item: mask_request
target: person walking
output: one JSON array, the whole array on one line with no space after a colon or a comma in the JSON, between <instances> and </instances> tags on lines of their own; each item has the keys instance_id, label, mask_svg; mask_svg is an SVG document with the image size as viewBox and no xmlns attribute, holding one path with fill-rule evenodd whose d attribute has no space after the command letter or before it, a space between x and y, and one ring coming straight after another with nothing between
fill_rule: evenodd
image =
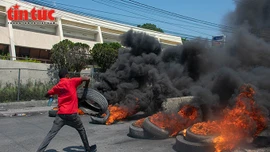
<instances>
[{"instance_id":1,"label":"person walking","mask_svg":"<svg viewBox=\"0 0 270 152\"><path fill-rule=\"evenodd\" d=\"M59 76L60 80L52 89L47 92L46 97L51 97L54 95L58 95L58 111L54 121L51 129L39 147L37 151L38 152L43 152L49 144L50 142L64 125L67 125L72 127L76 129L78 132L85 148L86 152L94 152L98 151L96 145L89 146L89 144L85 129L81 120L77 113L78 111L78 105L77 88L83 81L87 82L85 84L85 88L87 88L91 79L88 77L80 77L70 78L67 69L61 69L59 72Z\"/></svg>"}]
</instances>

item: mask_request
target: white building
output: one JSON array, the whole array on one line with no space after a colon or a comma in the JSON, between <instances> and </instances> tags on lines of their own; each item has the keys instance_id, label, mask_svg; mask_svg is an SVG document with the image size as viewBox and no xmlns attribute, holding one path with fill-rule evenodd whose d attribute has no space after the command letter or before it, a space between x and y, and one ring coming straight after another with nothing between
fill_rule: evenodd
<instances>
[{"instance_id":1,"label":"white building","mask_svg":"<svg viewBox=\"0 0 270 152\"><path fill-rule=\"evenodd\" d=\"M170 35L163 33L157 32L136 27L117 23L100 19L82 16L58 10L55 10L54 16L57 17L53 24L8 24L11 22L7 16L7 10L17 4L20 6L19 10L28 10L29 13L35 6L37 10L43 7L34 4L15 0L1 0L0 3L0 55L9 52L12 57L12 60L18 60L27 56L28 57L37 59L43 62L48 62L50 55L50 50L53 45L64 39L68 39L74 42L79 42L88 44L92 48L96 43L111 42L119 42L119 35L124 33L131 29L138 31L145 32L150 35L156 37L164 47L168 45L175 45L182 44L182 41L180 37Z\"/></svg>"}]
</instances>

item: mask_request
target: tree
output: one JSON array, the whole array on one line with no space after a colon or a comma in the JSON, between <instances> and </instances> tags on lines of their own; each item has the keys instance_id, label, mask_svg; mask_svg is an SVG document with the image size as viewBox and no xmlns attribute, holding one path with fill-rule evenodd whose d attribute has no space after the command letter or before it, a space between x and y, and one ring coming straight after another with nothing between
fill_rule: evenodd
<instances>
[{"instance_id":1,"label":"tree","mask_svg":"<svg viewBox=\"0 0 270 152\"><path fill-rule=\"evenodd\" d=\"M71 41L67 39L64 40L59 42L60 43L55 44L51 50L51 55L50 59L56 69L67 68L69 71L74 72L79 72L86 67L87 64L89 64L90 56L90 48L87 44L79 43L74 43Z\"/></svg>"},{"instance_id":2,"label":"tree","mask_svg":"<svg viewBox=\"0 0 270 152\"><path fill-rule=\"evenodd\" d=\"M93 58L93 61L100 67L102 72L105 72L116 60L118 56L118 49L121 48L121 44L117 43L118 42L115 42L111 43L106 43L100 44L102 43L95 44L92 50L91 49L91 54Z\"/></svg>"},{"instance_id":3,"label":"tree","mask_svg":"<svg viewBox=\"0 0 270 152\"><path fill-rule=\"evenodd\" d=\"M182 43L183 43L190 41L186 39L188 38L182 38Z\"/></svg>"},{"instance_id":4,"label":"tree","mask_svg":"<svg viewBox=\"0 0 270 152\"><path fill-rule=\"evenodd\" d=\"M137 27L139 27L152 30L164 33L164 31L160 28L159 28L154 24L148 23L146 23L142 25L137 25Z\"/></svg>"}]
</instances>

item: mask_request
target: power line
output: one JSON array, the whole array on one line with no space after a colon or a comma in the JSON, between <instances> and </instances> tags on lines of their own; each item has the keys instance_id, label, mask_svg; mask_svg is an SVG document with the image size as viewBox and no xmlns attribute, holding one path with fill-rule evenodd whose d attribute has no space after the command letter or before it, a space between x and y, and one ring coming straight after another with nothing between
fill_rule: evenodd
<instances>
[{"instance_id":1,"label":"power line","mask_svg":"<svg viewBox=\"0 0 270 152\"><path fill-rule=\"evenodd\" d=\"M191 31L202 34L210 36L213 36L203 32L201 32L188 28L187 29L184 25L173 23L160 20L159 20L152 18L147 17L140 14L134 13L137 14L139 16L145 17L143 18L139 18L142 19L149 20L158 22L170 25L172 25L179 28L179 26L183 27L181 28L189 31ZM61 9L67 11L67 10L71 12L76 12L73 10L69 10L71 9L52 6L58 9L60 8ZM94 16L98 18L104 18L104 17L99 16L92 14L89 15L93 16ZM79 7L75 6L72 6L72 7L84 9L85 10L89 10L86 8ZM71 6L69 5L63 4L61 3L56 3L64 6ZM136 26L136 24L130 23L129 22L128 24ZM80 13L77 13L81 15L83 12L82 13L78 11L75 11ZM113 20L112 19L105 18L105 19L109 20ZM114 21L122 22L123 21L115 20ZM45 4L43 4L48 6L48 3ZM105 5L106 5L108 4L102 3ZM139 17L135 17L133 18L137 18ZM128 22L125 22L123 23L127 23ZM124 15L123 15L121 16L126 16ZM51 5L50 7L52 7ZM132 13L131 11L130 13ZM86 14L88 15L90 14ZM118 13L117 15L119 15Z\"/></svg>"},{"instance_id":2,"label":"power line","mask_svg":"<svg viewBox=\"0 0 270 152\"><path fill-rule=\"evenodd\" d=\"M111 12L102 11L94 9L87 8L78 6L71 5L55 2L54 3L54 4L58 4L64 6L75 8L78 8L83 10L92 11L99 12L103 13L116 15L118 16L122 16L138 19L147 19L147 17L142 17L132 16L120 14ZM187 26L191 27L205 29L201 27L200 27L188 25L179 24L175 24L175 25L182 26ZM204 28L206 29L210 30L214 30L212 28L208 27ZM172 24L173 24L175 23L171 23L167 22L167 23ZM149 16L148 19L150 19ZM43 0L45 1L47 0ZM47 2L49 2L48 0Z\"/></svg>"},{"instance_id":3,"label":"power line","mask_svg":"<svg viewBox=\"0 0 270 152\"><path fill-rule=\"evenodd\" d=\"M202 27L208 28L212 28L210 29L213 30L213 28L218 28L216 27L211 27L197 23L192 22L181 18L176 17L176 18L172 15L167 15L163 13L159 14L157 14L154 12L148 9L144 9L139 11L143 12L148 14L146 15L152 14L150 15L155 15L159 17L162 17L166 19L173 19L175 21L180 21L185 23L192 24L193 27L202 29ZM101 2L101 0L91 0L97 3L105 5L120 10L131 13L135 14L133 13L135 12L131 12L123 8L129 8L133 11L139 9L134 8L134 6L131 6L127 4L121 2L117 2L110 0L102 0L106 2ZM191 25L185 25L185 27L189 26ZM198 26L200 27L195 27L195 25ZM141 14L136 13L136 14L141 15ZM122 6L120 9L119 6Z\"/></svg>"},{"instance_id":4,"label":"power line","mask_svg":"<svg viewBox=\"0 0 270 152\"><path fill-rule=\"evenodd\" d=\"M206 33L202 32L201 32L194 30L184 27L183 26L183 25L172 23L171 23L164 21L159 20L148 17L145 16L140 14L131 12L120 8L118 7L113 7L118 9L121 10L126 11L130 13L136 14L140 16L144 16L145 17L149 19L147 20L151 19L150 20L158 22L163 23L170 25L177 26L175 27L181 26L182 29L184 29L198 33L210 36L212 36ZM108 4L93 0L94 1L105 5L110 6Z\"/></svg>"},{"instance_id":5,"label":"power line","mask_svg":"<svg viewBox=\"0 0 270 152\"><path fill-rule=\"evenodd\" d=\"M207 25L216 27L220 27L222 29L228 29L230 30L234 28L232 27L230 27L226 25L223 25L210 22L201 20L186 16L172 12L169 12L169 11L158 8L144 4L138 2L133 0L121 0L121 1L132 4L133 5L138 6L142 8L150 9L160 13L166 14L172 16L184 19L190 21L197 23L199 23Z\"/></svg>"},{"instance_id":6,"label":"power line","mask_svg":"<svg viewBox=\"0 0 270 152\"><path fill-rule=\"evenodd\" d=\"M192 39L197 37L195 36L194 36L186 34L174 32L168 30L167 29L168 33L172 33L174 35L178 35L176 36L182 35L187 38ZM25 4L29 6L28 8L31 8L36 5L30 5L29 3ZM64 13L57 13L60 15L68 15L70 14ZM78 19L73 17L73 18L70 16L69 17L75 20L80 21L82 20L78 20ZM4 1L8 3L13 4L13 3L3 0ZM13 39L12 41L15 43ZM7 36L7 37L11 38L8 36Z\"/></svg>"},{"instance_id":7,"label":"power line","mask_svg":"<svg viewBox=\"0 0 270 152\"><path fill-rule=\"evenodd\" d=\"M35 0L23 0L26 1L30 1L35 3L41 5L57 9L63 10L65 11L74 13L80 15L90 17L88 16L92 17L93 16L99 18L103 18L105 17L102 17L91 14L90 15L82 12L66 8L62 7L60 7L52 6L52 5L47 3L43 1L42 2ZM121 21L117 20L113 20L114 21L127 24L131 25L136 26L135 24ZM186 35L188 34L177 33L179 34L176 36ZM108 20L112 20L113 19L110 19L104 18ZM173 33L168 30L165 30L171 33ZM177 32L173 32L175 36L175 34ZM197 36L192 36L195 37Z\"/></svg>"}]
</instances>

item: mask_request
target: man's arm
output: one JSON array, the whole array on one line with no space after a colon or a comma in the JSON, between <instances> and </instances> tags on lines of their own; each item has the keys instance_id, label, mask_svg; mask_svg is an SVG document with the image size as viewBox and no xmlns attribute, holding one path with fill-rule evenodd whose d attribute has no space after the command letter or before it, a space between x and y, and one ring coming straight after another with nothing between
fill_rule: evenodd
<instances>
[{"instance_id":1,"label":"man's arm","mask_svg":"<svg viewBox=\"0 0 270 152\"><path fill-rule=\"evenodd\" d=\"M55 94L56 94L55 91L55 87L52 88L52 89L48 91L45 95L46 98L51 97Z\"/></svg>"},{"instance_id":2,"label":"man's arm","mask_svg":"<svg viewBox=\"0 0 270 152\"><path fill-rule=\"evenodd\" d=\"M48 98L54 96L49 94L49 93L46 93L45 97Z\"/></svg>"}]
</instances>

